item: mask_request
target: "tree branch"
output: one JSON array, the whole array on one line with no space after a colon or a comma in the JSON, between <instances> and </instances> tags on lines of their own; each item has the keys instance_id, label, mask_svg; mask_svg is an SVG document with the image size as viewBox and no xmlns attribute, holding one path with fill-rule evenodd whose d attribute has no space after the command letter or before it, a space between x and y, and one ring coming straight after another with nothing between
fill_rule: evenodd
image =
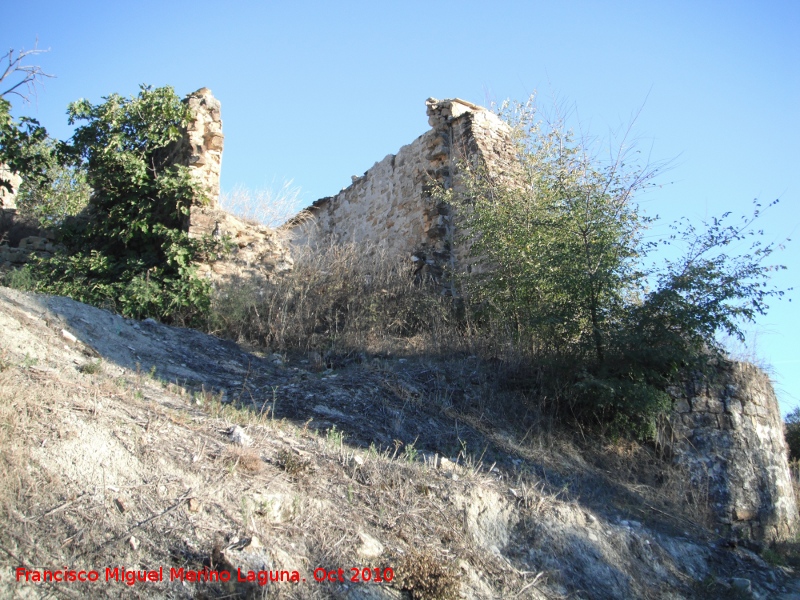
<instances>
[{"instance_id":1,"label":"tree branch","mask_svg":"<svg viewBox=\"0 0 800 600\"><path fill-rule=\"evenodd\" d=\"M23 64L26 58L50 51L37 49L38 39L32 50L21 50L16 52L11 48L4 56L0 57L0 62L8 64L0 76L0 86L10 86L4 90L0 87L0 98L12 94L17 95L25 102L30 102L30 96L36 96L36 84L43 84L45 78L51 78L55 76L45 72L39 65L31 65ZM14 77L22 77L19 81L13 82ZM21 89L27 87L27 93Z\"/></svg>"}]
</instances>

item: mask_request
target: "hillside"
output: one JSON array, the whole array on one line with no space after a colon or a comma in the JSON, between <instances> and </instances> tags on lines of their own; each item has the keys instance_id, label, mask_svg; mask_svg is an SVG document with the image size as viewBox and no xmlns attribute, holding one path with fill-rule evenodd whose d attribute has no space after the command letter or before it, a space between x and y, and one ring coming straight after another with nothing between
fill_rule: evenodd
<instances>
[{"instance_id":1,"label":"hillside","mask_svg":"<svg viewBox=\"0 0 800 600\"><path fill-rule=\"evenodd\" d=\"M489 385L493 368L469 356L447 362L409 358L369 357L328 368L309 357L264 356L199 332L131 320L63 298L40 296L0 288L0 387L2 418L2 512L0 597L29 598L444 598L800 598L800 582L792 568L772 566L751 549L719 537L706 523L702 501L688 502L686 477L644 446L585 439L544 425L522 436L502 419L488 419L481 398ZM97 571L99 582L37 583L16 580L22 566L30 580L45 570ZM125 571L156 571L164 580L123 583ZM353 568L366 569L392 582L352 583ZM234 573L230 582L191 580L190 572L209 573ZM300 582L257 582L277 570Z\"/></svg>"}]
</instances>

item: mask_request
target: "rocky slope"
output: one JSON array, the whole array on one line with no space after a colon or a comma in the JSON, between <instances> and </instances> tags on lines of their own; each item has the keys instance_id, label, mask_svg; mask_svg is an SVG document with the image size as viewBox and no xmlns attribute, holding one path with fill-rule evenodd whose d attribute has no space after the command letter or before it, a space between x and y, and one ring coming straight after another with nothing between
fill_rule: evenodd
<instances>
[{"instance_id":1,"label":"rocky slope","mask_svg":"<svg viewBox=\"0 0 800 600\"><path fill-rule=\"evenodd\" d=\"M416 358L361 358L349 364L324 364L315 356L293 358L255 353L214 337L145 320L139 323L66 299L31 295L0 288L0 596L26 598L406 598L800 598L800 588L790 567L774 567L753 551L720 538L706 524L702 502L688 491L684 475L643 446L587 440L545 427L521 436L489 417L485 399L490 368L471 356L447 362ZM95 582L34 582L45 570L98 576Z\"/></svg>"}]
</instances>

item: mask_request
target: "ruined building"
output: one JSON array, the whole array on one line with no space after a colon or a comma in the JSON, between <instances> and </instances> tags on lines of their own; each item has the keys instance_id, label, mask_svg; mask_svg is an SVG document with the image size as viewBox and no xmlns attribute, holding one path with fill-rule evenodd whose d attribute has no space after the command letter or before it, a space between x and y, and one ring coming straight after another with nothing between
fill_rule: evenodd
<instances>
[{"instance_id":1,"label":"ruined building","mask_svg":"<svg viewBox=\"0 0 800 600\"><path fill-rule=\"evenodd\" d=\"M431 193L436 185L454 186L458 162L464 160L483 162L491 172L499 174L511 171L515 163L515 150L509 127L490 111L460 99L438 101L432 98L425 101L431 129L393 155L387 156L359 177L354 177L352 184L335 196L316 201L308 210L312 218L287 223L293 245L323 246L332 243L359 243L370 242L384 247L390 255L416 263L416 270L424 268L438 276L444 266L453 266L460 260L466 259L465 249L452 246L455 225L451 207L436 199Z\"/></svg>"},{"instance_id":2,"label":"ruined building","mask_svg":"<svg viewBox=\"0 0 800 600\"><path fill-rule=\"evenodd\" d=\"M457 165L460 160L482 161L494 175L513 174L515 152L509 128L490 111L460 99L426 101L430 129L404 148L380 161L338 194L315 202L302 217L291 220L279 231L243 221L218 209L219 179L224 141L220 105L206 87L186 97L196 117L174 155L176 163L192 168L205 193L192 208L186 227L190 235L228 236L233 242L232 256L202 267L204 275L218 282L233 278L246 279L257 285L292 267L291 249L300 246L323 248L330 243L363 243L366 247L383 246L393 257L435 274L465 258L463 249L452 246L456 225L450 207L436 200L432 192L434 185L457 185ZM757 368L744 364L721 364L717 379L692 381L683 389L673 389L674 411L662 443L685 468L697 494L706 500L720 530L763 541L790 539L798 529L798 514L787 462L787 455L780 412L769 378ZM0 262L12 255L16 263L24 262L27 251L46 251L47 238L32 235L0 247ZM14 214L13 196L2 195L1 215L6 226Z\"/></svg>"}]
</instances>

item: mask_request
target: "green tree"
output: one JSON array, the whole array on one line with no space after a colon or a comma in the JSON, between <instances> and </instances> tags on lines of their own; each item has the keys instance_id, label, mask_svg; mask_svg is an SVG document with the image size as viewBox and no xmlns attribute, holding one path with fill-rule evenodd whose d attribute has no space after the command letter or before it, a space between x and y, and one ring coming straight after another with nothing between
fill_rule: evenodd
<instances>
[{"instance_id":1,"label":"green tree","mask_svg":"<svg viewBox=\"0 0 800 600\"><path fill-rule=\"evenodd\" d=\"M456 204L464 234L459 241L468 244L475 264L464 280L468 300L483 315L514 323L517 342L531 348L538 369L547 369L540 394L559 398L563 409L572 415L646 436L652 433L656 417L670 405L665 389L685 370L699 368L719 350L713 336L720 329L740 335L739 323L767 310L766 299L783 293L765 286L771 266L764 263L775 248L755 243L748 253L730 257L724 250L751 233L752 218L735 227L726 225L725 218L713 220L702 232L689 225L677 227L672 241L685 240L689 248L683 259L667 263L658 271L643 268L648 255L657 245L642 236L652 222L635 203L636 194L651 184L663 166L637 165L633 151L620 150L604 161L597 159L586 140L577 140L562 122L543 123L529 105L506 106L503 114L511 126L517 145L518 171L510 178L498 178L479 164L461 164L455 187L444 192L443 199Z\"/></svg>"},{"instance_id":2,"label":"green tree","mask_svg":"<svg viewBox=\"0 0 800 600\"><path fill-rule=\"evenodd\" d=\"M59 152L57 143L50 139L30 145L27 152L36 154L43 169L44 177L25 177L17 192L16 202L18 211L21 215L33 217L38 220L42 227L48 228L62 224L67 217L76 215L88 205L91 189L88 183L86 170L80 166L66 164Z\"/></svg>"},{"instance_id":3,"label":"green tree","mask_svg":"<svg viewBox=\"0 0 800 600\"><path fill-rule=\"evenodd\" d=\"M82 121L64 151L85 168L93 193L86 218L62 228L62 241L67 249L49 260L40 262L33 268L46 283L40 287L48 292L68 295L83 302L112 307L127 316L139 317L150 316L169 321L193 322L203 317L209 306L209 284L197 277L194 262L213 249L213 241L190 238L184 229L191 204L200 198L200 192L187 168L173 165L173 155L192 114L170 87L152 88L143 85L138 96L126 99L114 93L97 106L81 99L69 106L70 125Z\"/></svg>"},{"instance_id":4,"label":"green tree","mask_svg":"<svg viewBox=\"0 0 800 600\"><path fill-rule=\"evenodd\" d=\"M13 48L0 58L0 63L7 64L0 75L0 164L4 164L13 172L22 173L39 181L47 178L47 167L40 154L30 151L31 147L46 140L46 130L34 119L24 117L18 122L12 118L10 112L11 108L10 97L16 96L27 103L36 92L36 87L44 78L53 77L45 72L40 66L27 64L28 58L43 52L35 47L33 50L15 52ZM0 186L12 192L10 182L0 178Z\"/></svg>"},{"instance_id":5,"label":"green tree","mask_svg":"<svg viewBox=\"0 0 800 600\"><path fill-rule=\"evenodd\" d=\"M796 407L793 411L788 414L785 419L785 437L789 450L789 460L796 461L800 460L800 407Z\"/></svg>"}]
</instances>

